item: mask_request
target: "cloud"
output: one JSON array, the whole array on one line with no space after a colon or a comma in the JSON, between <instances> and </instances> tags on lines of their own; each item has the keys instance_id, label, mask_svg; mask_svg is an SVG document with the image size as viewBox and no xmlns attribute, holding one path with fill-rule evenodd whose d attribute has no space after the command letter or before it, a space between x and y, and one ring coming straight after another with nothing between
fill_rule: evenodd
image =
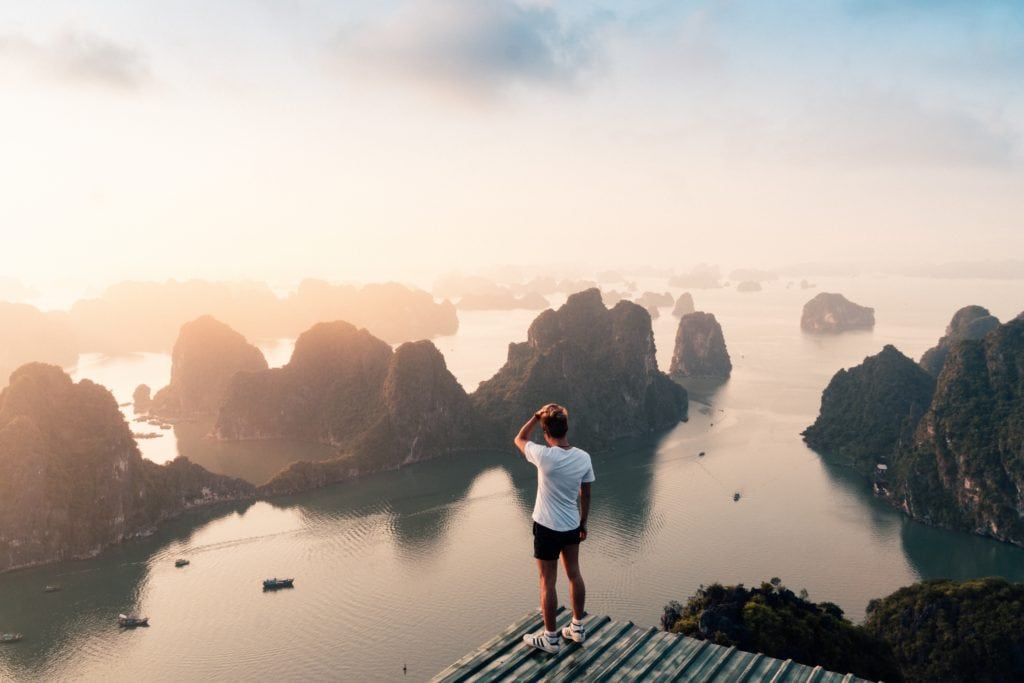
<instances>
[{"instance_id":1,"label":"cloud","mask_svg":"<svg viewBox=\"0 0 1024 683\"><path fill-rule=\"evenodd\" d=\"M804 116L794 117L789 128L791 151L795 157L816 163L829 162L891 166L947 166L1008 168L1019 163L1020 141L1017 134L1006 126L985 121L952 107L927 107L904 94L862 90L854 97L837 97L827 103L809 106Z\"/></svg>"},{"instance_id":2,"label":"cloud","mask_svg":"<svg viewBox=\"0 0 1024 683\"><path fill-rule=\"evenodd\" d=\"M524 4L510 0L406 0L398 9L374 22L342 31L334 43L333 49L345 73L371 80L397 80L473 96L494 96L515 86L530 85L561 87L575 85L582 73L594 65L596 54L597 31L602 18L567 23L552 7L536 3Z\"/></svg>"},{"instance_id":3,"label":"cloud","mask_svg":"<svg viewBox=\"0 0 1024 683\"><path fill-rule=\"evenodd\" d=\"M81 31L68 31L47 42L39 42L18 33L0 34L0 65L5 65L23 73L30 78L42 77L71 83L88 84L130 90L139 88L150 79L150 73L144 57L140 52L95 34Z\"/></svg>"}]
</instances>

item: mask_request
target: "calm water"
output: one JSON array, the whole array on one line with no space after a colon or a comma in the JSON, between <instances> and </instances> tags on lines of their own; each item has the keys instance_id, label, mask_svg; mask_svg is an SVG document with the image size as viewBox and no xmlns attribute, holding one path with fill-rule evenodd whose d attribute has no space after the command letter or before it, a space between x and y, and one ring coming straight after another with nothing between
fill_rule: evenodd
<instances>
[{"instance_id":1,"label":"calm water","mask_svg":"<svg viewBox=\"0 0 1024 683\"><path fill-rule=\"evenodd\" d=\"M21 630L26 641L0 648L0 679L267 680L404 680L427 678L537 604L528 520L535 488L531 468L510 452L434 462L291 498L201 511L168 523L150 538L108 551L99 558L0 575L0 630ZM698 309L713 311L722 323L735 368L732 380L720 386L691 387L691 420L659 438L593 453L596 475L590 537L582 551L590 611L655 625L666 600L684 597L711 581L752 583L778 575L793 589L806 588L814 599L835 601L859 620L868 601L921 578L1001 575L1024 581L1024 550L963 534L944 532L909 521L872 497L864 484L848 471L825 464L798 437L816 414L822 390L833 373L892 343L915 359L939 337L953 312L965 303L983 303L1004 321L1024 308L1020 283L863 279L819 284L875 308L879 326L872 333L817 339L799 334L800 306L815 293L772 284L763 292L694 291ZM509 341L522 340L533 313L462 313L460 334L437 341L453 371L469 390L500 367ZM162 462L181 450L212 468L260 481L294 454L319 458L318 449L287 444L222 446L203 441L201 425L141 443L148 457ZM161 386L170 374L166 356L142 355L125 359L83 358L76 373L103 382L124 402L139 381ZM661 367L667 367L676 323L667 311L655 323ZM151 628L119 632L115 614L128 609L150 616ZM297 577L295 589L264 595L259 580L272 575ZM287 359L288 342L266 345L272 366ZM61 593L42 594L46 583L63 583ZM173 560L189 557L192 565L176 570Z\"/></svg>"}]
</instances>

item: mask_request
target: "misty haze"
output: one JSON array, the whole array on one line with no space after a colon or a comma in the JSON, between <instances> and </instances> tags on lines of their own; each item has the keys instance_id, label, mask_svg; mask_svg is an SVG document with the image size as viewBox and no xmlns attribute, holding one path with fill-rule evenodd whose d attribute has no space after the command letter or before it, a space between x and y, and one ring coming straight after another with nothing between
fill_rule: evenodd
<instances>
[{"instance_id":1,"label":"misty haze","mask_svg":"<svg viewBox=\"0 0 1024 683\"><path fill-rule=\"evenodd\" d=\"M1004 681L1024 679L1024 96L1024 10L1017 3L688 3L492 0L131 5L95 0L0 9L0 347L0 680L737 680Z\"/></svg>"}]
</instances>

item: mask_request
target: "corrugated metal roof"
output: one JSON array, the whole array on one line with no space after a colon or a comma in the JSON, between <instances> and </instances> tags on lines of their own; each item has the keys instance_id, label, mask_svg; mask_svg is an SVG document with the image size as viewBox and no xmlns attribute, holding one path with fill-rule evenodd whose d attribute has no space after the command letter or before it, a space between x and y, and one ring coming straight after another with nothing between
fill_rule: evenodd
<instances>
[{"instance_id":1,"label":"corrugated metal roof","mask_svg":"<svg viewBox=\"0 0 1024 683\"><path fill-rule=\"evenodd\" d=\"M649 628L641 628L628 621L616 622L605 616L588 616L583 620L588 633L585 644L567 643L557 655L541 652L525 644L521 635L539 630L543 626L540 615L534 612L523 617L476 650L466 655L433 678L434 682L493 681L662 681L799 683L859 683L862 679L796 663L791 660L780 660ZM558 629L568 623L570 615L564 608L559 608Z\"/></svg>"}]
</instances>

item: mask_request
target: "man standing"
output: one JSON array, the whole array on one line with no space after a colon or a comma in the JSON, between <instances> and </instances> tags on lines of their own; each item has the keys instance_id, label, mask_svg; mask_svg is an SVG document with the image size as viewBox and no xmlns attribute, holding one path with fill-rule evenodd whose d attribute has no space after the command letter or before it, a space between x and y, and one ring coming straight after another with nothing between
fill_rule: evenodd
<instances>
[{"instance_id":1,"label":"man standing","mask_svg":"<svg viewBox=\"0 0 1024 683\"><path fill-rule=\"evenodd\" d=\"M579 543L586 539L591 489L591 484L595 479L590 456L586 451L570 446L566 437L568 430L568 411L558 404L548 404L535 413L522 427L515 439L516 446L538 470L538 489L533 515L534 554L539 572L541 603L545 631L541 633L523 635L526 644L551 653L558 653L562 645L556 630L557 595L556 590L557 566L560 556L569 582L573 614L572 623L562 629L562 636L579 644L585 640L585 630L581 622L584 615L585 585L579 567ZM531 442L530 437L538 422L542 427L547 447Z\"/></svg>"}]
</instances>

